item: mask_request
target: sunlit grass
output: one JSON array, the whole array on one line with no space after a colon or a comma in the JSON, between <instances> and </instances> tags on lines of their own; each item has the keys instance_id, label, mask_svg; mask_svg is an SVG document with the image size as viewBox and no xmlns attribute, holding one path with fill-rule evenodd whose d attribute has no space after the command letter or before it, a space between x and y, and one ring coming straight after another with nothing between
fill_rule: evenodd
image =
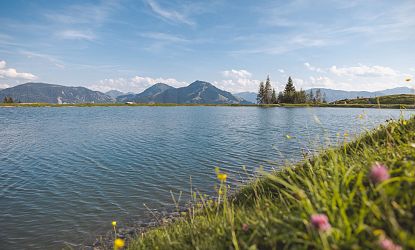
<instances>
[{"instance_id":1,"label":"sunlit grass","mask_svg":"<svg viewBox=\"0 0 415 250\"><path fill-rule=\"evenodd\" d=\"M247 185L229 197L230 189L226 182L228 175L216 168L216 175L218 180L217 197L212 200L199 193L193 195L192 205L181 220L148 231L131 242L127 249L322 249L415 249L415 119L407 121L401 120L389 123L337 148L327 149L321 154L296 165L287 166L271 173L262 173L262 177L253 180Z\"/></svg>"}]
</instances>

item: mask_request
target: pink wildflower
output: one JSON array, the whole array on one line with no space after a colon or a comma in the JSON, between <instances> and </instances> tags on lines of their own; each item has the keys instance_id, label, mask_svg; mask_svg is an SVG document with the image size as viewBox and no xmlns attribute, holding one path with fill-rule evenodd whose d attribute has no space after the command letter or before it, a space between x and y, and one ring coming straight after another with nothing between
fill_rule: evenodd
<instances>
[{"instance_id":1,"label":"pink wildflower","mask_svg":"<svg viewBox=\"0 0 415 250\"><path fill-rule=\"evenodd\" d=\"M242 225L242 229L245 233L246 232L249 230L249 225L245 223Z\"/></svg>"},{"instance_id":2,"label":"pink wildflower","mask_svg":"<svg viewBox=\"0 0 415 250\"><path fill-rule=\"evenodd\" d=\"M390 176L388 172L388 170L385 166L378 163L377 163L372 166L369 176L370 180L375 184L380 183L390 178Z\"/></svg>"},{"instance_id":3,"label":"pink wildflower","mask_svg":"<svg viewBox=\"0 0 415 250\"><path fill-rule=\"evenodd\" d=\"M330 223L329 222L328 217L324 214L315 214L311 216L311 224L318 230L324 232L330 229L331 227Z\"/></svg>"},{"instance_id":4,"label":"pink wildflower","mask_svg":"<svg viewBox=\"0 0 415 250\"><path fill-rule=\"evenodd\" d=\"M402 248L401 246L397 245L389 239L388 238L384 238L380 240L379 243L380 248L384 250L401 250Z\"/></svg>"}]
</instances>

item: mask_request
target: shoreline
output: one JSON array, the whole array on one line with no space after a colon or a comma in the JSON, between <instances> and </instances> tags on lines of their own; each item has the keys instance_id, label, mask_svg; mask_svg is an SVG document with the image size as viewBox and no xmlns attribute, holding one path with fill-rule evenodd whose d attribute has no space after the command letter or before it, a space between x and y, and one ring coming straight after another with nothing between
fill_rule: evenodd
<instances>
[{"instance_id":1,"label":"shoreline","mask_svg":"<svg viewBox=\"0 0 415 250\"><path fill-rule=\"evenodd\" d=\"M0 103L0 108L19 108L24 107L31 108L42 107L49 108L72 107L76 108L77 107L199 107L197 106L206 107L251 107L274 108L282 107L283 108L311 108L315 107L328 108L365 108L388 109L415 109L415 105L401 104L259 104L261 105L255 104L186 104L164 103L157 103L153 104L145 103L130 104L116 103L105 103L101 104L95 103L67 104L38 103L17 103L13 104L7 103Z\"/></svg>"},{"instance_id":2,"label":"shoreline","mask_svg":"<svg viewBox=\"0 0 415 250\"><path fill-rule=\"evenodd\" d=\"M187 207L180 207L178 211L169 210L159 211L155 208L148 212L149 214L147 219L128 222L117 228L116 238L124 239L127 245L132 241L149 230L163 226L170 225L174 223L186 219L182 214L187 214L192 207L190 203ZM84 250L104 250L113 248L113 243L115 239L115 234L113 229L109 229L105 233L96 235L84 240L84 242L79 245L79 249Z\"/></svg>"}]
</instances>

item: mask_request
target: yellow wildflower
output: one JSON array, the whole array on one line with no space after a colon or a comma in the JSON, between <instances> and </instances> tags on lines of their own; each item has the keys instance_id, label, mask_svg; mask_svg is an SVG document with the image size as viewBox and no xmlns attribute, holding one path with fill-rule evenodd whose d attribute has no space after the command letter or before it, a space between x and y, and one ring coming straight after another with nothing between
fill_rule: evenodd
<instances>
[{"instance_id":1,"label":"yellow wildflower","mask_svg":"<svg viewBox=\"0 0 415 250\"><path fill-rule=\"evenodd\" d=\"M220 171L219 167L215 167L215 173L219 173Z\"/></svg>"},{"instance_id":2,"label":"yellow wildflower","mask_svg":"<svg viewBox=\"0 0 415 250\"><path fill-rule=\"evenodd\" d=\"M348 137L349 135L346 131L344 134L344 137Z\"/></svg>"},{"instance_id":3,"label":"yellow wildflower","mask_svg":"<svg viewBox=\"0 0 415 250\"><path fill-rule=\"evenodd\" d=\"M125 241L123 239L117 238L114 242L114 250L117 250L123 248L125 245Z\"/></svg>"},{"instance_id":4,"label":"yellow wildflower","mask_svg":"<svg viewBox=\"0 0 415 250\"><path fill-rule=\"evenodd\" d=\"M385 232L383 230L379 229L375 229L374 231L373 229L373 234L376 236L380 236L385 234Z\"/></svg>"},{"instance_id":5,"label":"yellow wildflower","mask_svg":"<svg viewBox=\"0 0 415 250\"><path fill-rule=\"evenodd\" d=\"M114 228L117 224L117 222L116 221L112 221L112 225Z\"/></svg>"},{"instance_id":6,"label":"yellow wildflower","mask_svg":"<svg viewBox=\"0 0 415 250\"><path fill-rule=\"evenodd\" d=\"M227 174L223 173L219 173L218 172L217 177L220 181L226 181L227 177Z\"/></svg>"},{"instance_id":7,"label":"yellow wildflower","mask_svg":"<svg viewBox=\"0 0 415 250\"><path fill-rule=\"evenodd\" d=\"M292 139L292 136L288 135L286 135L287 140L288 139Z\"/></svg>"}]
</instances>

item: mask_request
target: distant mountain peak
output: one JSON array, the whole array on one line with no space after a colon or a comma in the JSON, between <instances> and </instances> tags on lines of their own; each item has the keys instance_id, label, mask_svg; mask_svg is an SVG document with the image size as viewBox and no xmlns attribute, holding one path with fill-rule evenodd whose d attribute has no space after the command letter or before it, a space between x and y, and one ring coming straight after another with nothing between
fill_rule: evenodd
<instances>
[{"instance_id":1,"label":"distant mountain peak","mask_svg":"<svg viewBox=\"0 0 415 250\"><path fill-rule=\"evenodd\" d=\"M174 87L171 86L163 83L156 83L145 90L141 93L148 95L155 95L165 91L166 90L174 88Z\"/></svg>"},{"instance_id":2,"label":"distant mountain peak","mask_svg":"<svg viewBox=\"0 0 415 250\"><path fill-rule=\"evenodd\" d=\"M140 103L176 103L180 104L187 103L195 103L218 104L236 104L240 103L244 104L248 104L249 102L234 96L230 93L219 89L210 83L208 82L198 80L185 87L175 88L165 84L156 84L148 88L141 93L136 95L128 95L117 98L117 102L131 102L129 101Z\"/></svg>"},{"instance_id":3,"label":"distant mountain peak","mask_svg":"<svg viewBox=\"0 0 415 250\"><path fill-rule=\"evenodd\" d=\"M210 83L205 81L197 80L195 81L188 86L211 86L216 87L214 86Z\"/></svg>"},{"instance_id":4,"label":"distant mountain peak","mask_svg":"<svg viewBox=\"0 0 415 250\"><path fill-rule=\"evenodd\" d=\"M116 90L111 90L106 92L105 93L105 94L115 99L116 98L119 96L125 95L126 93Z\"/></svg>"},{"instance_id":5,"label":"distant mountain peak","mask_svg":"<svg viewBox=\"0 0 415 250\"><path fill-rule=\"evenodd\" d=\"M173 87L167 84L163 83L157 83L152 86L150 87L164 87L173 88Z\"/></svg>"},{"instance_id":6,"label":"distant mountain peak","mask_svg":"<svg viewBox=\"0 0 415 250\"><path fill-rule=\"evenodd\" d=\"M30 86L47 87L61 87L62 85L51 84L47 83L37 82L26 82L28 83L24 83L16 86L15 87L19 86L23 87L24 86Z\"/></svg>"}]
</instances>

